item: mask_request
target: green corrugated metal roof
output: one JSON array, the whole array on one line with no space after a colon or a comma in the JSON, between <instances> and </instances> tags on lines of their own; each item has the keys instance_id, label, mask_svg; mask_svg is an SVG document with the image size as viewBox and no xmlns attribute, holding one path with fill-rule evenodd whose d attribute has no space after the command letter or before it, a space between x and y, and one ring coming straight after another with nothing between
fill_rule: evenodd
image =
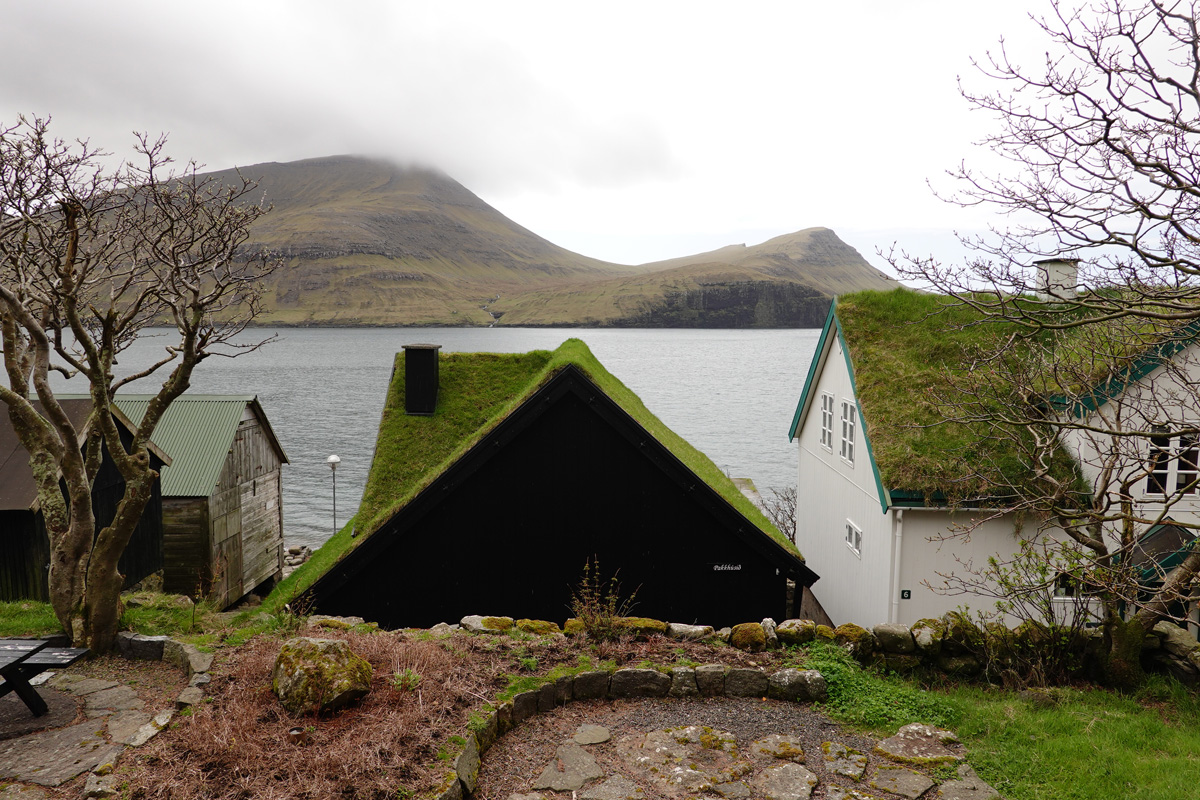
<instances>
[{"instance_id":1,"label":"green corrugated metal roof","mask_svg":"<svg viewBox=\"0 0 1200 800\"><path fill-rule=\"evenodd\" d=\"M247 405L252 405L278 449L278 443L254 395L184 395L172 402L156 429L152 438L172 459L172 466L163 470L161 481L163 496L188 497L208 496L215 486ZM151 399L151 395L118 395L116 405L136 424L140 422ZM279 448L280 459L287 462L283 450Z\"/></svg>"}]
</instances>

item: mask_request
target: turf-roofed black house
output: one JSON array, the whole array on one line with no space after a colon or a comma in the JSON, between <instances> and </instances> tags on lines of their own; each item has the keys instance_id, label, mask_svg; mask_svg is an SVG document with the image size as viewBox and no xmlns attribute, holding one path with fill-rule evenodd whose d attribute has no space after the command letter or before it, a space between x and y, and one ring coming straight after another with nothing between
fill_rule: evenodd
<instances>
[{"instance_id":1,"label":"turf-roofed black house","mask_svg":"<svg viewBox=\"0 0 1200 800\"><path fill-rule=\"evenodd\" d=\"M21 444L7 414L0 412L0 600L7 601L22 599L49 600L48 572L50 557L50 547L27 449ZM156 479L151 497L132 537L118 563L127 588L163 568L162 509L160 483ZM93 484L92 502L97 531L112 522L124 492L125 482L105 447L103 460ZM59 402L81 436L86 436L86 425L92 406L89 398L59 398ZM113 412L123 442L128 446L132 441L132 423L115 407ZM171 460L152 443L149 447L152 467L158 471Z\"/></svg>"},{"instance_id":2,"label":"turf-roofed black house","mask_svg":"<svg viewBox=\"0 0 1200 800\"><path fill-rule=\"evenodd\" d=\"M788 616L787 581L796 581L795 609L817 578L791 544L709 459L678 437L647 411L639 399L600 365L581 341L571 339L554 352L438 355L435 346L416 346L397 356L368 482L357 518L324 547L296 578L316 613L362 616L388 627L423 627L475 613L560 621L570 616L570 598L588 560L594 556L605 576L617 570L625 593L636 591L634 614L675 622L721 625ZM405 403L434 395L422 388L437 385L435 404L406 409Z\"/></svg>"}]
</instances>

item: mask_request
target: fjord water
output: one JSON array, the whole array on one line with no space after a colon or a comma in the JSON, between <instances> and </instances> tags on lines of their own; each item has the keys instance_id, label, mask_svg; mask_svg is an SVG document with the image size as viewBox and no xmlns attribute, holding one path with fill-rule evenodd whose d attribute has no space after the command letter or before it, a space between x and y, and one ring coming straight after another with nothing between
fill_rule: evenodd
<instances>
[{"instance_id":1,"label":"fjord water","mask_svg":"<svg viewBox=\"0 0 1200 800\"><path fill-rule=\"evenodd\" d=\"M796 451L786 436L820 331L807 329L785 330L431 328L307 329L249 330L238 341L254 342L275 334L277 341L235 359L209 357L194 373L190 393L257 394L291 463L284 469L284 522L286 543L318 547L333 531L332 475L325 459L333 453L342 458L336 473L338 525L345 523L357 508L366 479L395 353L406 343L442 344L442 352L517 352L554 348L570 336L583 339L606 368L641 397L648 409L732 476L752 478L761 490L790 485L796 481ZM116 374L129 374L159 358L170 340L165 332L150 331L121 356ZM125 391L150 391L155 387L143 380Z\"/></svg>"}]
</instances>

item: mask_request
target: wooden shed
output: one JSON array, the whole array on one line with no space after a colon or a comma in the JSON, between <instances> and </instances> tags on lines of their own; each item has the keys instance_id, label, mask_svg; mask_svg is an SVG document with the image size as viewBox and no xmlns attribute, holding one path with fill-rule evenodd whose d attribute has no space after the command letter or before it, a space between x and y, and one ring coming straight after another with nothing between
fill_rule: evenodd
<instances>
[{"instance_id":1,"label":"wooden shed","mask_svg":"<svg viewBox=\"0 0 1200 800\"><path fill-rule=\"evenodd\" d=\"M312 584L305 596L320 613L361 616L387 627L426 626L474 613L564 621L570 614L571 596L587 561L595 556L605 576L617 570L626 593L636 591L634 613L674 622L722 625L788 616L788 580L796 581L796 606L817 578L794 548L711 461L668 429L596 361L581 341L569 340L556 351L521 354L451 354L442 356L436 406L431 416L406 411L406 355L398 356L354 538L344 529L306 566L310 572L340 555Z\"/></svg>"},{"instance_id":2,"label":"wooden shed","mask_svg":"<svg viewBox=\"0 0 1200 800\"><path fill-rule=\"evenodd\" d=\"M282 465L288 462L256 395L183 395L172 403L155 431L154 439L172 458L172 464L162 475L164 591L190 595L202 593L225 608L264 584L271 585L281 577L283 564ZM151 397L138 395L119 395L116 404L132 419L141 420Z\"/></svg>"},{"instance_id":3,"label":"wooden shed","mask_svg":"<svg viewBox=\"0 0 1200 800\"><path fill-rule=\"evenodd\" d=\"M50 559L50 546L27 451L21 444L5 410L0 416L0 600L11 601L21 599L49 600L48 574ZM149 503L118 565L128 587L161 569L163 562L163 539L160 482L156 482ZM105 447L103 460L92 487L93 512L98 531L112 521L124 492L124 481ZM59 401L81 437L81 449L92 405L89 398L60 398ZM132 424L118 408L113 411L126 447L132 442ZM152 466L159 470L171 460L152 444L150 448Z\"/></svg>"}]
</instances>

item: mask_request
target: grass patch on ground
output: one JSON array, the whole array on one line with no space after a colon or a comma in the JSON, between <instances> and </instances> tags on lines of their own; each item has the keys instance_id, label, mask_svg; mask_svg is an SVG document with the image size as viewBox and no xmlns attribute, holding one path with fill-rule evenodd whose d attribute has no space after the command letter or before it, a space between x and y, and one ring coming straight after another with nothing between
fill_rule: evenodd
<instances>
[{"instance_id":1,"label":"grass patch on ground","mask_svg":"<svg viewBox=\"0 0 1200 800\"><path fill-rule=\"evenodd\" d=\"M826 678L829 698L823 709L837 720L877 735L892 735L902 725L918 722L953 728L958 724L963 711L959 702L941 694L926 691L906 680L864 669L841 647L833 643L813 642L796 651L800 667L818 670Z\"/></svg>"},{"instance_id":2,"label":"grass patch on ground","mask_svg":"<svg viewBox=\"0 0 1200 800\"><path fill-rule=\"evenodd\" d=\"M963 687L946 690L943 695L963 708L957 731L969 749L971 762L978 772L1006 797L1016 800L1090 800L1103 797L1137 798L1141 800L1173 800L1196 796L1195 776L1200 750L1200 701L1195 693L1174 682L1155 677L1147 689L1133 697L1099 689L1070 690L1060 704L1046 709L1000 689Z\"/></svg>"},{"instance_id":3,"label":"grass patch on ground","mask_svg":"<svg viewBox=\"0 0 1200 800\"><path fill-rule=\"evenodd\" d=\"M835 644L814 643L794 651L794 664L821 671L829 685L829 701L820 708L838 721L880 737L893 734L900 726L913 722L930 723L956 731L968 750L968 760L982 778L1011 800L1089 800L1106 797L1170 800L1195 796L1195 770L1200 755L1200 695L1170 679L1154 676L1137 695L1124 695L1097 688L1054 690L1055 704L1038 703L997 687L957 685L925 689L914 681L863 669Z\"/></svg>"},{"instance_id":4,"label":"grass patch on ground","mask_svg":"<svg viewBox=\"0 0 1200 800\"><path fill-rule=\"evenodd\" d=\"M8 602L0 602L0 637L9 638L41 638L62 633L62 629L49 603L26 600Z\"/></svg>"},{"instance_id":5,"label":"grass patch on ground","mask_svg":"<svg viewBox=\"0 0 1200 800\"><path fill-rule=\"evenodd\" d=\"M218 617L216 608L210 601L204 600L197 604L185 596L152 592L142 592L123 597L126 607L119 621L119 629L147 635L167 635L176 636L196 644L211 644L216 635L228 626L222 617Z\"/></svg>"}]
</instances>

